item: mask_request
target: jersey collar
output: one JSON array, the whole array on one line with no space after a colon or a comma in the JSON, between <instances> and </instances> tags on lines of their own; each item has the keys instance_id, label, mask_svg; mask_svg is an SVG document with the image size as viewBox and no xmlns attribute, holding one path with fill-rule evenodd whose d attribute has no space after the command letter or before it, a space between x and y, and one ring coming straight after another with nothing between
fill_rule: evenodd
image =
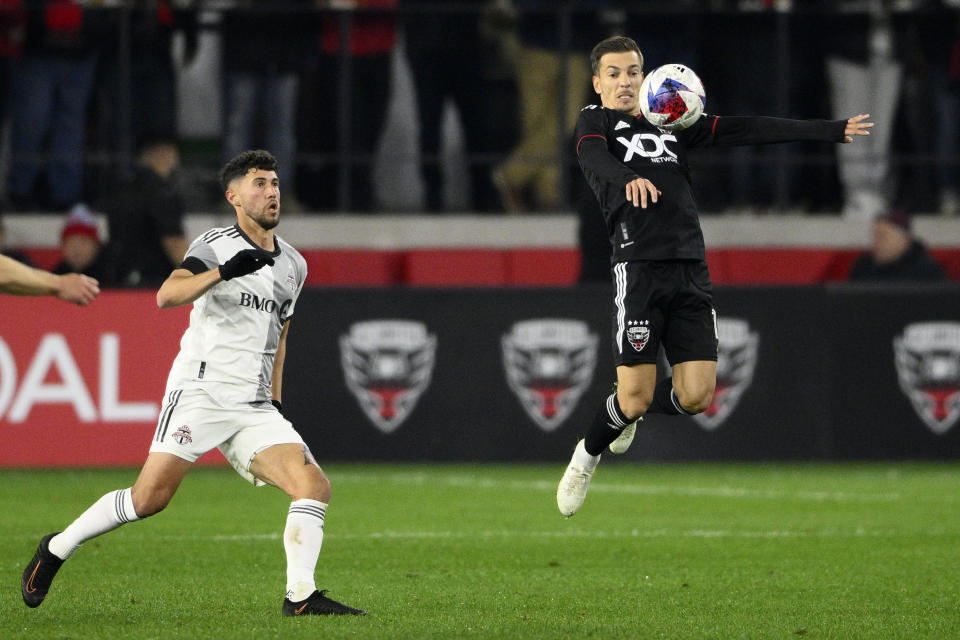
<instances>
[{"instance_id":1,"label":"jersey collar","mask_svg":"<svg viewBox=\"0 0 960 640\"><path fill-rule=\"evenodd\" d=\"M253 247L262 250L264 249L251 240L248 235L240 228L238 224L233 225L243 239ZM275 257L281 254L280 244L279 243L278 238L275 233L274 238L275 250L269 254Z\"/></svg>"}]
</instances>

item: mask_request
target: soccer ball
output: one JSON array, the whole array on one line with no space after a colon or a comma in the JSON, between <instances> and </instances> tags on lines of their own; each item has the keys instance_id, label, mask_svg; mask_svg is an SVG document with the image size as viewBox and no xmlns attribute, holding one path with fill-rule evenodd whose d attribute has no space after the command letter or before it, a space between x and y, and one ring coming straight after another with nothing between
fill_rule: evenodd
<instances>
[{"instance_id":1,"label":"soccer ball","mask_svg":"<svg viewBox=\"0 0 960 640\"><path fill-rule=\"evenodd\" d=\"M668 130L679 130L686 129L699 119L703 112L706 97L703 84L693 70L683 64L666 64L655 69L644 78L640 90L640 108L645 118L653 125Z\"/></svg>"}]
</instances>

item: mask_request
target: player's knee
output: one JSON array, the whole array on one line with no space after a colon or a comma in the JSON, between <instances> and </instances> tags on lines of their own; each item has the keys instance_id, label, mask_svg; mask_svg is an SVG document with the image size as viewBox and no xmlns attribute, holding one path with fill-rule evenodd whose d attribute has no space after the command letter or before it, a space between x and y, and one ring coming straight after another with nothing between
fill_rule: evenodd
<instances>
[{"instance_id":1,"label":"player's knee","mask_svg":"<svg viewBox=\"0 0 960 640\"><path fill-rule=\"evenodd\" d=\"M698 414L706 411L712 401L715 385L709 385L707 386L700 386L693 388L675 388L675 392L677 400L682 408L689 414Z\"/></svg>"},{"instance_id":2,"label":"player's knee","mask_svg":"<svg viewBox=\"0 0 960 640\"><path fill-rule=\"evenodd\" d=\"M139 518L145 518L156 514L163 510L169 503L172 498L173 492L158 490L138 491L135 487L131 494L135 512Z\"/></svg>"},{"instance_id":3,"label":"player's knee","mask_svg":"<svg viewBox=\"0 0 960 640\"><path fill-rule=\"evenodd\" d=\"M321 471L319 480L314 486L313 490L316 497L313 499L329 504L332 494L331 487L329 481Z\"/></svg>"},{"instance_id":4,"label":"player's knee","mask_svg":"<svg viewBox=\"0 0 960 640\"><path fill-rule=\"evenodd\" d=\"M624 415L632 419L644 415L651 404L653 400L653 391L645 389L627 389L622 386L617 390L617 400Z\"/></svg>"},{"instance_id":5,"label":"player's knee","mask_svg":"<svg viewBox=\"0 0 960 640\"><path fill-rule=\"evenodd\" d=\"M332 492L329 481L323 472L317 467L304 467L305 473L297 479L291 492L291 498L296 499L308 498L329 504Z\"/></svg>"}]
</instances>

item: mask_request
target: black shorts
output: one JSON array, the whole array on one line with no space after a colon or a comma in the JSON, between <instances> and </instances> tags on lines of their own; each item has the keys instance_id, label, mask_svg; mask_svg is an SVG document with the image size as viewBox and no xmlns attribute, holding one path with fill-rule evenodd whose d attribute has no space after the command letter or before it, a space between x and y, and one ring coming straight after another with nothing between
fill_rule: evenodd
<instances>
[{"instance_id":1,"label":"black shorts","mask_svg":"<svg viewBox=\"0 0 960 640\"><path fill-rule=\"evenodd\" d=\"M616 263L613 268L615 291L613 318L613 345L615 365L653 364L657 363L659 347L663 346L670 365L688 361L717 361L718 341L716 317L712 302L712 286L705 261L672 261L635 261Z\"/></svg>"}]
</instances>

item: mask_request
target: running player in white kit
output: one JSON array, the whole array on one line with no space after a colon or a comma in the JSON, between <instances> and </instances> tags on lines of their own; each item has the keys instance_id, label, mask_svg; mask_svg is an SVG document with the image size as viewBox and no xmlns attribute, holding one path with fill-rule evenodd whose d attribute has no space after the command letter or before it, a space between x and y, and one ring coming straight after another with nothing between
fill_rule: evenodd
<instances>
[{"instance_id":1,"label":"running player in white kit","mask_svg":"<svg viewBox=\"0 0 960 640\"><path fill-rule=\"evenodd\" d=\"M36 607L43 601L60 566L83 542L130 522L158 513L167 505L194 462L207 451L218 447L238 473L255 485L272 484L292 497L283 536L287 563L287 588L282 615L335 614L365 615L364 611L338 603L316 589L314 572L323 537L324 518L330 495L330 484L298 432L281 414L282 371L290 320L307 275L306 260L273 232L279 221L280 193L276 159L267 151L244 151L225 165L219 177L226 197L237 213L237 225L211 230L193 241L181 265L170 274L157 293L158 307L167 308L193 303L189 324L167 380L164 402L148 457L133 487L107 493L62 532L45 535L22 577L22 596L27 606Z\"/></svg>"}]
</instances>

